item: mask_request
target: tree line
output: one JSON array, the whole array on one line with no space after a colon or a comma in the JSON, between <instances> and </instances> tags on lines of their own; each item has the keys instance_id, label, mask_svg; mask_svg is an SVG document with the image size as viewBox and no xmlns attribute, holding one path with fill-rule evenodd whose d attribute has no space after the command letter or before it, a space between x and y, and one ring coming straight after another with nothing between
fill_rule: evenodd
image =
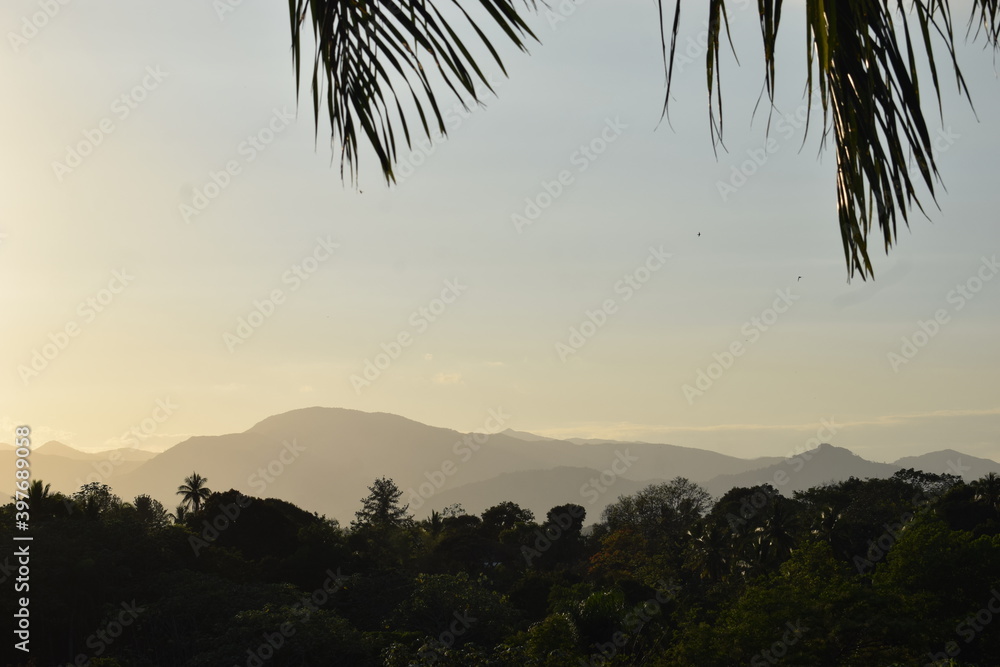
<instances>
[{"instance_id":1,"label":"tree line","mask_svg":"<svg viewBox=\"0 0 1000 667\"><path fill-rule=\"evenodd\" d=\"M595 518L574 502L552 507L543 518L509 500L476 515L455 504L415 520L393 479L375 479L348 526L281 500L208 489L206 479L193 472L178 489L182 504L172 513L146 494L124 502L106 485L92 482L66 497L36 479L28 494L32 515L32 657L11 654L6 665L182 666L383 665L525 666L598 665L1000 665L1000 536L1000 477L992 474L973 482L908 469L885 479L850 479L784 495L771 485L734 488L715 501L701 486L681 477L620 497ZM14 503L1 507L0 542L11 545ZM15 609L13 596L3 596L3 612L8 620ZM9 554L0 562L3 578L13 578Z\"/></svg>"}]
</instances>

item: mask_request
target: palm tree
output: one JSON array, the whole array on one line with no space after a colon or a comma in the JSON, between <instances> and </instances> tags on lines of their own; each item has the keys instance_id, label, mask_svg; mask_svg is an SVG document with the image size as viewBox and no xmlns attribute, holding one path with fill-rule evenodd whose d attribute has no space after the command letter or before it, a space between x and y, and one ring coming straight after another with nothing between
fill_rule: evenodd
<instances>
[{"instance_id":1,"label":"palm tree","mask_svg":"<svg viewBox=\"0 0 1000 667\"><path fill-rule=\"evenodd\" d=\"M843 517L844 509L844 503L829 503L820 510L818 515L814 518L810 534L813 536L826 542L833 547L837 534L837 530L840 522Z\"/></svg>"},{"instance_id":2,"label":"palm tree","mask_svg":"<svg viewBox=\"0 0 1000 667\"><path fill-rule=\"evenodd\" d=\"M729 564L729 554L733 551L732 537L731 533L719 525L706 524L700 532L689 531L689 535L693 538L692 543L695 557L694 564L701 578L713 583L724 580Z\"/></svg>"},{"instance_id":3,"label":"palm tree","mask_svg":"<svg viewBox=\"0 0 1000 667\"><path fill-rule=\"evenodd\" d=\"M59 512L60 505L64 499L62 495L58 493L53 494L50 491L51 484L43 483L40 479L33 479L28 487L27 500L28 504L31 510L33 519L50 518L56 516Z\"/></svg>"},{"instance_id":4,"label":"palm tree","mask_svg":"<svg viewBox=\"0 0 1000 667\"><path fill-rule=\"evenodd\" d=\"M777 499L773 508L763 525L756 529L756 541L759 551L759 558L762 565L781 563L789 557L797 541L794 534L798 519L791 509L787 500Z\"/></svg>"},{"instance_id":5,"label":"palm tree","mask_svg":"<svg viewBox=\"0 0 1000 667\"><path fill-rule=\"evenodd\" d=\"M37 510L45 505L50 497L50 484L44 484L39 478L31 481L28 490L27 499L30 507Z\"/></svg>"},{"instance_id":6,"label":"palm tree","mask_svg":"<svg viewBox=\"0 0 1000 667\"><path fill-rule=\"evenodd\" d=\"M422 525L431 537L436 537L441 533L443 526L442 517L441 513L437 512L436 510L432 510L430 517L422 522L421 523Z\"/></svg>"},{"instance_id":7,"label":"palm tree","mask_svg":"<svg viewBox=\"0 0 1000 667\"><path fill-rule=\"evenodd\" d=\"M926 59L930 66L932 98L941 109L939 63L952 68L960 93L969 94L956 58L953 18L949 2L913 0L909 17L903 4L882 0L842 2L806 1L806 90L809 107L816 92L824 113L822 137L833 136L837 163L836 187L840 229L849 277L874 275L868 251L868 233L876 223L886 250L896 241L898 220L907 223L914 206L923 213L918 186L923 185L933 202L939 177L920 93L917 64ZM521 51L534 36L520 12L542 6L550 13L555 3L518 0L296 0L289 2L293 65L298 89L302 61L312 59L311 94L317 132L322 104L331 124L332 143L340 150L342 178L347 165L352 181L357 175L359 137L375 151L386 181L393 182L398 140L412 148L413 129L431 139L432 131L447 134L437 93L446 89L459 98L481 104L485 91L493 92L480 65L458 35L464 28L474 48L483 47L503 71L502 60L485 32L501 34ZM729 19L724 0L709 0L706 63L712 143L721 144L723 132L719 46L729 38ZM762 34L767 96L774 103L776 45L783 0L759 0L756 15ZM658 0L666 90L663 113L667 113L678 43L682 1L676 1L669 29L663 0ZM1000 4L995 0L973 0L969 26L995 48L1000 47ZM452 9L466 21L454 26L441 11ZM933 34L944 51L940 63L931 38ZM315 53L302 53L313 37ZM416 129L406 119L420 121Z\"/></svg>"},{"instance_id":8,"label":"palm tree","mask_svg":"<svg viewBox=\"0 0 1000 667\"><path fill-rule=\"evenodd\" d=\"M973 481L970 485L975 491L974 499L978 502L982 502L988 507L996 511L1000 511L1000 476L992 471L980 479Z\"/></svg>"},{"instance_id":9,"label":"palm tree","mask_svg":"<svg viewBox=\"0 0 1000 667\"><path fill-rule=\"evenodd\" d=\"M176 493L182 496L182 505L189 505L195 514L199 511L204 500L207 499L212 492L205 484L208 480L196 472L192 472L192 474L185 479L183 484L179 486Z\"/></svg>"}]
</instances>

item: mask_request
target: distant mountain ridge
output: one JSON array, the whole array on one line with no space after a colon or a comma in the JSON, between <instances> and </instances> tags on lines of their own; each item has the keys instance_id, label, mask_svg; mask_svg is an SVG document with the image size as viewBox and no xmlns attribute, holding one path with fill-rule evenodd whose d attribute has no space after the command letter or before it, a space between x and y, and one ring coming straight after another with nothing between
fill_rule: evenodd
<instances>
[{"instance_id":1,"label":"distant mountain ridge","mask_svg":"<svg viewBox=\"0 0 1000 667\"><path fill-rule=\"evenodd\" d=\"M790 495L792 491L804 490L823 483L856 477L863 478L873 477L880 478L891 477L900 467L895 465L868 461L847 449L823 443L813 450L805 451L766 467L737 474L719 475L705 484L707 490L715 496L720 496L733 487L748 487L769 482L785 495ZM931 470L926 472L939 472Z\"/></svg>"},{"instance_id":2,"label":"distant mountain ridge","mask_svg":"<svg viewBox=\"0 0 1000 667\"><path fill-rule=\"evenodd\" d=\"M1000 474L1000 463L992 460L971 456L950 449L946 449L917 456L904 457L898 460L893 464L903 468L911 468L928 471L945 472L962 476L966 479L978 479L991 472Z\"/></svg>"},{"instance_id":3,"label":"distant mountain ridge","mask_svg":"<svg viewBox=\"0 0 1000 667\"><path fill-rule=\"evenodd\" d=\"M457 502L473 513L505 500L513 500L542 516L553 506L572 502L585 506L590 520L597 520L606 505L649 484L683 476L701 484L717 497L733 487L772 482L784 495L822 483L854 477L887 477L903 467L960 474L968 481L1000 470L1000 463L947 450L904 458L892 464L868 461L846 449L826 444L793 457L740 458L706 450L664 444L602 440L559 440L501 427L494 434L468 433L423 424L398 415L313 406L267 417L241 433L192 437L159 454L130 450L96 453L80 452L58 442L46 443L33 452L32 473L59 491L71 494L87 481L105 481L125 500L146 492L172 509L178 504L177 487L193 470L205 476L212 490L236 489L259 497L277 497L348 524L375 477L394 478L418 518ZM13 450L0 447L0 465L13 467ZM595 498L594 478L601 487Z\"/></svg>"},{"instance_id":4,"label":"distant mountain ridge","mask_svg":"<svg viewBox=\"0 0 1000 667\"><path fill-rule=\"evenodd\" d=\"M508 428L501 432L513 438L529 442L552 441L557 439L538 435L528 432L518 431Z\"/></svg>"},{"instance_id":5,"label":"distant mountain ridge","mask_svg":"<svg viewBox=\"0 0 1000 667\"><path fill-rule=\"evenodd\" d=\"M39 446L32 448L32 454L43 454L47 456L61 456L67 458L79 460L97 460L109 457L114 451L125 460L132 461L145 461L154 457L158 453L134 448L121 448L96 452L86 452L69 446L57 441L49 441Z\"/></svg>"}]
</instances>

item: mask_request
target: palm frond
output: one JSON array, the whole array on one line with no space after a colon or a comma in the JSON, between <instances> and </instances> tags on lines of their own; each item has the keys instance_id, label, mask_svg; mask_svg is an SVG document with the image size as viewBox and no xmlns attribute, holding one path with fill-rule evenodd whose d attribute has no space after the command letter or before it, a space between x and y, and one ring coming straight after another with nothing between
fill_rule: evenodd
<instances>
[{"instance_id":1,"label":"palm frond","mask_svg":"<svg viewBox=\"0 0 1000 667\"><path fill-rule=\"evenodd\" d=\"M832 130L837 158L837 201L840 227L849 277L859 275L863 279L874 275L868 248L869 234L873 226L878 226L886 252L897 239L897 221L909 224L909 213L914 209L924 212L917 186L921 183L936 204L935 186L940 182L932 141L923 112L917 65L920 54L926 56L939 112L941 107L941 86L935 56L935 40L951 63L960 93L969 95L957 61L951 10L947 0L895 0L852 0L848 2L806 0L807 58L807 103L811 110L814 89L818 89L823 111L823 135ZM708 45L706 60L710 126L713 146L722 141L723 132L719 49L723 27L729 37L724 0L709 0ZM775 96L775 50L783 0L757 0L764 50L766 91L772 104ZM994 48L1000 43L999 0L975 0L969 22L970 32L974 23ZM665 30L661 32L667 82L664 110L668 109L680 20L680 4L677 0L668 44ZM916 39L911 33L911 25L920 32ZM664 0L658 0L662 19Z\"/></svg>"},{"instance_id":2,"label":"palm frond","mask_svg":"<svg viewBox=\"0 0 1000 667\"><path fill-rule=\"evenodd\" d=\"M814 89L823 108L823 138L833 135L837 164L836 197L848 278L874 276L868 244L873 227L877 227L886 253L897 240L899 220L908 226L911 211L925 212L922 200L927 194L936 205L936 187L941 183L920 90L918 63L926 62L938 111L942 114L938 54L951 66L960 94L969 95L957 60L952 12L948 0L806 0L807 104L811 112ZM323 105L331 124L331 142L340 149L341 177L356 180L361 141L374 150L387 183L393 182L399 146L413 147L412 120L419 120L417 131L432 140L432 132L447 134L438 94L446 90L463 100L481 103L479 87L493 92L474 51L483 50L505 72L500 56L487 34L487 26L523 51L534 36L515 5L536 8L535 0L446 0L289 0L293 60L298 94L307 35L302 28L311 24L315 46L310 90L317 134ZM708 0L708 47L706 57L709 120L713 149L723 142L720 46L724 35L732 48L725 0ZM772 106L775 97L776 43L782 16L783 0L756 0L765 61L765 89ZM669 28L663 0L658 0L666 88L663 115L668 115L681 15L681 0L676 0ZM995 49L1000 47L1000 0L973 0L966 35L983 36ZM465 9L471 5L482 11L477 19ZM458 33L474 36L467 46Z\"/></svg>"},{"instance_id":3,"label":"palm frond","mask_svg":"<svg viewBox=\"0 0 1000 667\"><path fill-rule=\"evenodd\" d=\"M500 56L483 29L457 0L289 0L293 59L298 93L306 37L302 30L305 23L312 25L315 50L310 88L317 133L323 100L331 125L332 143L340 148L342 179L346 167L353 181L358 176L359 138L363 137L377 155L386 182L393 182L401 133L407 147L412 147L410 111L419 119L419 131L430 139L434 127L441 135L446 133L437 87L444 87L464 102L468 98L481 103L479 88L492 92L489 81L472 53L475 48L484 48L505 74ZM518 49L525 50L525 41L534 36L511 0L478 0L484 22L496 26ZM461 18L465 32L475 34L475 45L468 47L442 10ZM534 0L523 0L527 6L534 7Z\"/></svg>"}]
</instances>

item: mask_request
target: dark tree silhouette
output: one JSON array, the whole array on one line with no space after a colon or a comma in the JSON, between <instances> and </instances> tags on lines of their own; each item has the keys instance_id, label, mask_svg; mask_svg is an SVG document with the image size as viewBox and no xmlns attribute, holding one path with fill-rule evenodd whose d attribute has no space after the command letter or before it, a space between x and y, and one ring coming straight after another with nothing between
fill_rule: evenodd
<instances>
[{"instance_id":1,"label":"dark tree silhouette","mask_svg":"<svg viewBox=\"0 0 1000 667\"><path fill-rule=\"evenodd\" d=\"M132 503L138 518L143 524L151 528L161 528L170 524L170 516L161 503L146 494L142 494L135 497Z\"/></svg>"},{"instance_id":2,"label":"dark tree silhouette","mask_svg":"<svg viewBox=\"0 0 1000 667\"><path fill-rule=\"evenodd\" d=\"M212 492L206 485L207 479L196 472L192 472L192 474L185 479L183 484L178 487L177 494L182 496L182 504L186 505L191 507L195 514L199 511L204 501L210 496Z\"/></svg>"},{"instance_id":3,"label":"dark tree silhouette","mask_svg":"<svg viewBox=\"0 0 1000 667\"><path fill-rule=\"evenodd\" d=\"M28 490L27 498L32 514L34 520L46 519L54 517L61 514L60 507L64 500L62 494L50 492L50 484L44 483L40 479L31 480Z\"/></svg>"},{"instance_id":4,"label":"dark tree silhouette","mask_svg":"<svg viewBox=\"0 0 1000 667\"><path fill-rule=\"evenodd\" d=\"M403 493L396 485L394 481L384 476L375 480L373 484L368 487L369 495L362 499L362 508L357 511L352 526L364 526L384 528L389 527L403 527L412 524L412 517L408 512L409 505L400 505L399 501Z\"/></svg>"},{"instance_id":5,"label":"dark tree silhouette","mask_svg":"<svg viewBox=\"0 0 1000 667\"><path fill-rule=\"evenodd\" d=\"M995 511L1000 511L1000 476L993 472L991 472L979 479L974 481L969 485L974 489L974 497L977 502L981 502L989 508Z\"/></svg>"},{"instance_id":6,"label":"dark tree silhouette","mask_svg":"<svg viewBox=\"0 0 1000 667\"><path fill-rule=\"evenodd\" d=\"M113 493L110 486L97 482L84 484L78 492L73 495L69 508L81 509L86 517L95 518L120 506L122 500Z\"/></svg>"},{"instance_id":7,"label":"dark tree silhouette","mask_svg":"<svg viewBox=\"0 0 1000 667\"><path fill-rule=\"evenodd\" d=\"M482 512L482 531L491 538L496 539L503 530L508 530L519 524L527 524L534 521L534 515L530 510L522 508L516 503L509 501L504 501Z\"/></svg>"}]
</instances>

